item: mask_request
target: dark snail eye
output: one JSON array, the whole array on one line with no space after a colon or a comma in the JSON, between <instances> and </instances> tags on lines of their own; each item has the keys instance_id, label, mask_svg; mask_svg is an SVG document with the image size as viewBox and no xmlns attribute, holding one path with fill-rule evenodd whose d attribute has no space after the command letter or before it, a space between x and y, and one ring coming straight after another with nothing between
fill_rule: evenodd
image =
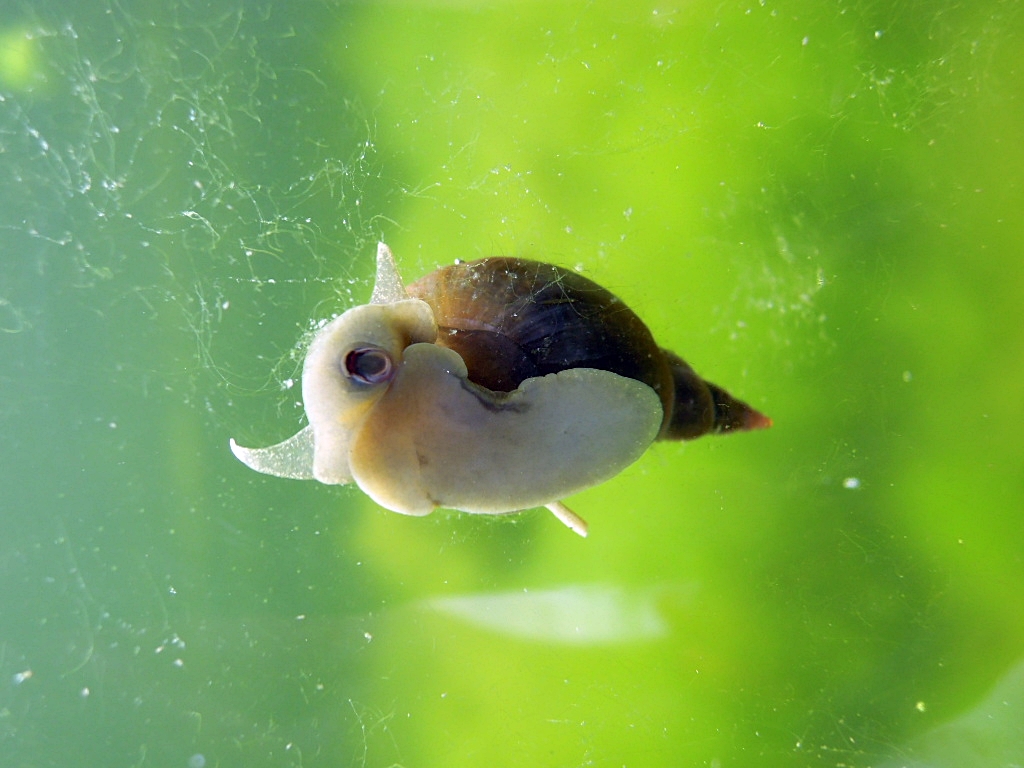
<instances>
[{"instance_id":1,"label":"dark snail eye","mask_svg":"<svg viewBox=\"0 0 1024 768\"><path fill-rule=\"evenodd\" d=\"M393 372L393 363L389 354L384 350L373 347L359 347L348 352L344 359L344 371L348 377L362 384L375 384L389 380Z\"/></svg>"}]
</instances>

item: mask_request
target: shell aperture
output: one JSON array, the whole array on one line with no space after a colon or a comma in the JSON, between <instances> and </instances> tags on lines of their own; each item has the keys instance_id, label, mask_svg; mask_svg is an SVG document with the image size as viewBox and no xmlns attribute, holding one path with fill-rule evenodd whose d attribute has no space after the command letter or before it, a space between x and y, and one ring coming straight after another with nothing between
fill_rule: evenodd
<instances>
[{"instance_id":1,"label":"shell aperture","mask_svg":"<svg viewBox=\"0 0 1024 768\"><path fill-rule=\"evenodd\" d=\"M382 507L405 514L424 515L439 507L484 514L501 514L544 505L576 532L586 536L586 523L560 502L562 498L608 480L637 459L655 439L689 439L705 433L768 427L771 420L698 376L680 357L660 349L641 320L611 293L578 274L546 264L518 259L493 258L443 267L404 289L390 248L378 244L377 277L371 303L348 310L316 333L303 365L302 392L309 425L291 438L268 448L244 448L231 441L232 452L247 466L265 474L337 484L354 482Z\"/></svg>"}]
</instances>

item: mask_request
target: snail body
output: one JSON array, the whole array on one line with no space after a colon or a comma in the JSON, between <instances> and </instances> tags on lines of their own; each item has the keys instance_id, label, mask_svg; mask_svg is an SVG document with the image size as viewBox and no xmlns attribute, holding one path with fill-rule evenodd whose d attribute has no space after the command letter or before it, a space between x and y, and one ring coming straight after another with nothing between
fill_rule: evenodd
<instances>
[{"instance_id":1,"label":"snail body","mask_svg":"<svg viewBox=\"0 0 1024 768\"><path fill-rule=\"evenodd\" d=\"M634 461L657 439L683 440L709 433L755 429L770 426L768 418L699 377L681 358L660 348L640 318L610 292L576 273L544 263L511 258L491 258L443 267L404 288L389 248L381 242L377 256L377 277L371 303L348 310L316 333L304 362L302 388L309 426L282 443L262 449L244 448L231 441L232 452L247 466L269 475L339 484L354 482L381 506L404 514L424 515L439 507L484 514L501 514L544 505L577 533L586 535L586 523L559 500L611 478Z\"/></svg>"}]
</instances>

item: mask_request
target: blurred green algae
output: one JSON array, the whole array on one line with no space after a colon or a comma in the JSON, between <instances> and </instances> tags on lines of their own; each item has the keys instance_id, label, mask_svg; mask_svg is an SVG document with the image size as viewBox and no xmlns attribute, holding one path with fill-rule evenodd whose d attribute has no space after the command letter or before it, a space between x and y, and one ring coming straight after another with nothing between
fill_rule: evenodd
<instances>
[{"instance_id":1,"label":"blurred green algae","mask_svg":"<svg viewBox=\"0 0 1024 768\"><path fill-rule=\"evenodd\" d=\"M0 24L0 232L0 430L0 749L12 765L220 766L703 765L986 766L1020 763L1019 712L1024 469L1020 447L1022 360L1020 4L1012 3L486 3L217 3L16 4ZM771 431L655 448L618 478L571 500L592 526L582 541L538 511L496 520L442 513L418 520L383 512L355 491L257 477L231 458L227 437L265 445L296 431L301 341L317 322L367 299L376 239L390 243L407 279L456 258L514 254L574 267L616 292L648 322L660 342L776 420Z\"/></svg>"}]
</instances>

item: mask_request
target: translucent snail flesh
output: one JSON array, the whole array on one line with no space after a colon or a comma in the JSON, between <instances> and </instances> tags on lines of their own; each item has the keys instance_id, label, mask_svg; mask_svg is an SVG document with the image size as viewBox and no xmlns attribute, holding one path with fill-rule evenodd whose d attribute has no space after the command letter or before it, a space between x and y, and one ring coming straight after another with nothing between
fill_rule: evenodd
<instances>
[{"instance_id":1,"label":"translucent snail flesh","mask_svg":"<svg viewBox=\"0 0 1024 768\"><path fill-rule=\"evenodd\" d=\"M317 332L305 358L301 388L309 426L280 444L255 450L230 443L235 456L252 469L276 476L338 484L354 482L379 505L403 514L424 515L438 507L495 515L544 505L581 536L588 526L559 500L607 480L636 460L656 440L686 440L708 434L770 427L770 419L697 375L680 357L659 347L642 321L614 295L579 274L549 264L513 258L491 258L443 267L405 288L388 246L378 245L376 281L370 304L351 308Z\"/></svg>"}]
</instances>

